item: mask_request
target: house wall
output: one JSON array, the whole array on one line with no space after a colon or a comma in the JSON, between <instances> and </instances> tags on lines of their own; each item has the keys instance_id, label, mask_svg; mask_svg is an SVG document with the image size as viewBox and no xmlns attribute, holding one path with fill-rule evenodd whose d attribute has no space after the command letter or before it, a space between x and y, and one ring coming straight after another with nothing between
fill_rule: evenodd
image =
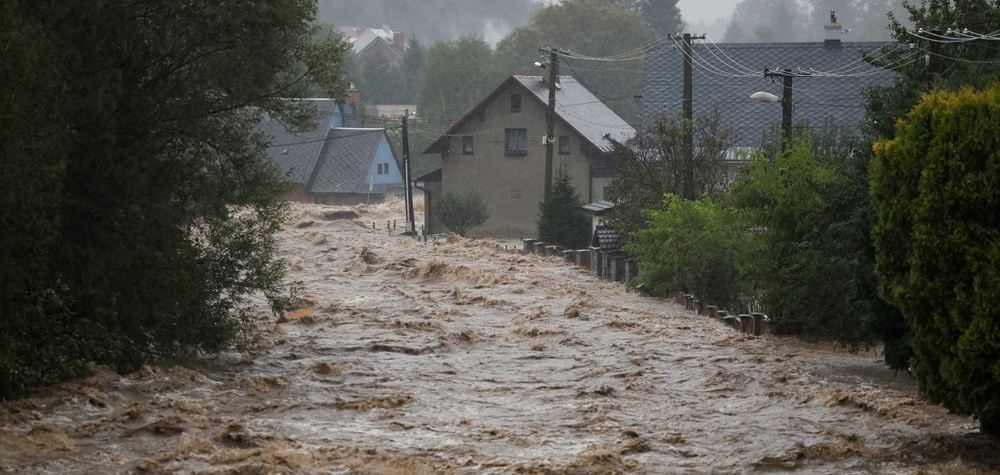
<instances>
[{"instance_id":1,"label":"house wall","mask_svg":"<svg viewBox=\"0 0 1000 475\"><path fill-rule=\"evenodd\" d=\"M431 234L447 232L447 229L441 224L440 220L434 210L435 202L443 196L442 191L442 183L439 181L425 182L423 191L424 217L423 225L425 234Z\"/></svg>"},{"instance_id":2,"label":"house wall","mask_svg":"<svg viewBox=\"0 0 1000 475\"><path fill-rule=\"evenodd\" d=\"M391 64L399 64L401 61L399 54L391 49L389 45L380 39L376 39L356 55L362 60L368 60L378 56L383 56Z\"/></svg>"},{"instance_id":3,"label":"house wall","mask_svg":"<svg viewBox=\"0 0 1000 475\"><path fill-rule=\"evenodd\" d=\"M380 204L386 202L386 194L380 193L314 193L311 197L311 202L318 204L338 206L354 206L362 204Z\"/></svg>"},{"instance_id":4,"label":"house wall","mask_svg":"<svg viewBox=\"0 0 1000 475\"><path fill-rule=\"evenodd\" d=\"M308 203L313 201L305 191L303 184L290 184L290 189L284 194L284 200L297 202Z\"/></svg>"},{"instance_id":5,"label":"house wall","mask_svg":"<svg viewBox=\"0 0 1000 475\"><path fill-rule=\"evenodd\" d=\"M381 138L373 160L370 164L366 175L368 179L364 186L375 185L396 185L405 186L405 181L403 175L397 163L389 143L383 134ZM383 165L383 173L378 174L379 164Z\"/></svg>"},{"instance_id":6,"label":"house wall","mask_svg":"<svg viewBox=\"0 0 1000 475\"><path fill-rule=\"evenodd\" d=\"M492 237L523 238L536 236L540 205L544 192L544 166L547 147L541 143L546 131L546 105L539 102L528 92L514 86L501 92L490 102L484 105L482 114L474 113L448 139L448 152L442 155L442 193L477 191L487 203L490 216L486 222L468 233L473 237ZM573 185L582 202L592 197L589 162L581 150L582 141L573 131L557 120L555 130L556 142L553 157L553 174L557 173L560 165L566 165L573 180ZM505 128L527 128L527 154L519 156L505 156ZM570 136L570 154L560 154L558 150L558 136ZM521 93L521 112L511 112L511 92ZM465 135L473 135L473 152L470 156L463 153L463 139Z\"/></svg>"}]
</instances>

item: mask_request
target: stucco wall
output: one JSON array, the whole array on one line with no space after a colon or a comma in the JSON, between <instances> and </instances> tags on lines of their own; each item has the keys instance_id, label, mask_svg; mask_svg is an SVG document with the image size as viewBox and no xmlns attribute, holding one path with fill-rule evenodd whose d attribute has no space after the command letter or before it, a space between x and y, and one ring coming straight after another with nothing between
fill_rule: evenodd
<instances>
[{"instance_id":1,"label":"stucco wall","mask_svg":"<svg viewBox=\"0 0 1000 475\"><path fill-rule=\"evenodd\" d=\"M487 201L490 218L482 225L472 230L469 236L478 237L489 236L515 238L536 236L539 208L544 192L544 168L546 148L541 142L546 130L546 105L538 101L528 92L514 86L500 93L486 106L483 114L473 114L449 139L449 152L442 155L442 192L463 193L474 189ZM581 139L557 119L555 129L556 142L554 151L553 169L554 175L562 164L567 166L580 199L586 202L592 194L589 163L581 151ZM505 128L527 128L527 155L505 156ZM522 94L522 112L511 112L510 95L512 91ZM559 154L558 139L560 135L570 136L570 154ZM463 154L463 135L473 135L473 155Z\"/></svg>"}]
</instances>

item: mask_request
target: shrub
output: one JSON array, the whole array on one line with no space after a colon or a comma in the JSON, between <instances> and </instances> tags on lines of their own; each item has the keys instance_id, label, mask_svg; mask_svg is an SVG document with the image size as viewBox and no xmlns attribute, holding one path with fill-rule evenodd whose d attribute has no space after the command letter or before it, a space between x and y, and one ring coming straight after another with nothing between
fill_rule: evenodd
<instances>
[{"instance_id":1,"label":"shrub","mask_svg":"<svg viewBox=\"0 0 1000 475\"><path fill-rule=\"evenodd\" d=\"M443 225L456 234L464 236L472 229L486 221L489 217L487 210L486 203L478 193L473 190L463 194L447 193L434 204L434 210Z\"/></svg>"},{"instance_id":2,"label":"shrub","mask_svg":"<svg viewBox=\"0 0 1000 475\"><path fill-rule=\"evenodd\" d=\"M940 90L927 94L896 126L896 138L877 143L871 173L871 190L877 218L873 233L877 255L876 268L881 296L900 308L913 333L912 370L927 398L960 413L973 414L980 419L983 432L1000 433L1000 323L996 303L1000 298L1000 175L1000 84L995 84L980 93L968 88L955 92Z\"/></svg>"},{"instance_id":3,"label":"shrub","mask_svg":"<svg viewBox=\"0 0 1000 475\"><path fill-rule=\"evenodd\" d=\"M739 258L746 234L736 214L707 197L699 201L688 201L669 194L664 196L662 209L647 211L648 227L634 234L625 249L635 256L642 272L629 285L641 285L649 294L663 296L674 290L693 293L703 300L721 308L737 308L741 296Z\"/></svg>"}]
</instances>

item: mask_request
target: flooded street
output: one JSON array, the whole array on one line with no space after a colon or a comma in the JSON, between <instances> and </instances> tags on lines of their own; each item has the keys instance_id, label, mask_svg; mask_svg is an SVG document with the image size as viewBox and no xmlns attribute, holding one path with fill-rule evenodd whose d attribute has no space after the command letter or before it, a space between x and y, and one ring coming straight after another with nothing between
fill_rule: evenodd
<instances>
[{"instance_id":1,"label":"flooded street","mask_svg":"<svg viewBox=\"0 0 1000 475\"><path fill-rule=\"evenodd\" d=\"M853 355L824 343L810 344L787 338L749 336L671 302L643 297L553 257L523 255L488 242L453 237L428 243L385 231L385 220L402 219L402 206L344 208L296 204L281 237L292 280L299 282L302 307L285 322L268 321L261 349L246 359L237 355L148 366L126 377L95 367L93 377L44 390L34 397L0 405L0 472L15 474L432 474L800 473L877 474L999 473L1000 443L979 435L977 422L920 401L910 378L887 369L873 350Z\"/></svg>"}]
</instances>

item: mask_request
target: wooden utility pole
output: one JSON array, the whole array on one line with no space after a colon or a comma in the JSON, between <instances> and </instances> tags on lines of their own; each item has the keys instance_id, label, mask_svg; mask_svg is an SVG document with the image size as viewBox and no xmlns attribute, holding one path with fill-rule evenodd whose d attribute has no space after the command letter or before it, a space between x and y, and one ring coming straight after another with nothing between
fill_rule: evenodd
<instances>
[{"instance_id":1,"label":"wooden utility pole","mask_svg":"<svg viewBox=\"0 0 1000 475\"><path fill-rule=\"evenodd\" d=\"M558 76L558 58L556 49L548 49L550 56L548 67L549 71L548 88L548 107L546 115L547 123L547 127L545 140L546 146L545 168L544 175L544 191L543 200L547 202L551 194L553 175L554 147L555 138L554 133L556 96ZM542 51L547 51L543 47Z\"/></svg>"},{"instance_id":2,"label":"wooden utility pole","mask_svg":"<svg viewBox=\"0 0 1000 475\"><path fill-rule=\"evenodd\" d=\"M404 172L406 204L406 234L415 234L415 221L413 205L410 158L409 154L408 131L407 119L410 111L405 110L402 120L402 145L404 168Z\"/></svg>"},{"instance_id":3,"label":"wooden utility pole","mask_svg":"<svg viewBox=\"0 0 1000 475\"><path fill-rule=\"evenodd\" d=\"M683 198L690 200L695 200L694 168L693 125L693 96L692 63L691 58L692 54L691 41L698 39L704 39L704 35L696 36L689 33L683 33L683 99L682 103L683 115L683 149L685 164L683 179Z\"/></svg>"},{"instance_id":4,"label":"wooden utility pole","mask_svg":"<svg viewBox=\"0 0 1000 475\"><path fill-rule=\"evenodd\" d=\"M783 137L781 147L782 154L786 151L792 140L792 121L793 107L792 82L793 77L805 77L810 76L810 73L796 69L796 70L787 69L775 70L764 69L764 76L768 78L773 78L778 77L782 78L782 125Z\"/></svg>"}]
</instances>

